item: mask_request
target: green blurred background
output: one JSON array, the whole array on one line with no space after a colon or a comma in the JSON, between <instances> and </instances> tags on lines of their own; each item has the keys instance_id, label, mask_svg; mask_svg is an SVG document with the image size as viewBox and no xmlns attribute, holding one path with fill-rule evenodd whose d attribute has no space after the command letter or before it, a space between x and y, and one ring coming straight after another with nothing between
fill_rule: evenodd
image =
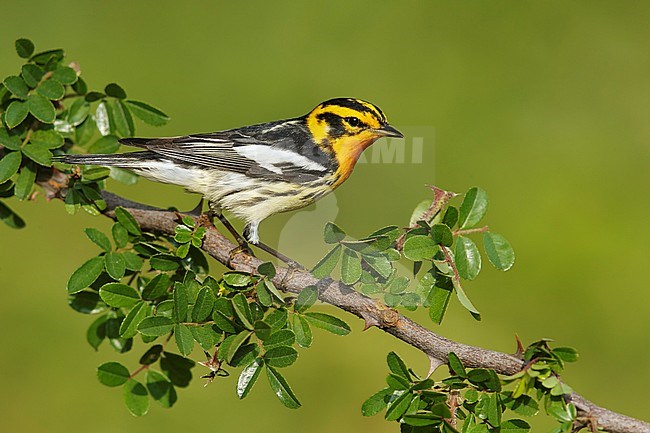
<instances>
[{"instance_id":1,"label":"green blurred background","mask_svg":"<svg viewBox=\"0 0 650 433\"><path fill-rule=\"evenodd\" d=\"M21 64L12 47L17 37L30 37L40 49L65 47L69 59L78 61L90 86L98 89L115 80L134 98L150 102L170 114L173 122L159 129L140 125L138 134L148 136L210 131L303 114L323 99L351 95L374 102L386 112L392 124L408 133L405 163L360 164L351 179L331 197L303 212L272 217L262 225L262 237L304 263L312 264L327 250L321 241L321 226L330 218L358 237L386 224L406 224L413 206L428 196L425 182L460 192L476 184L487 190L492 201L487 223L510 239L518 255L514 269L503 275L486 264L481 277L466 288L485 318L479 324L454 303L442 327L433 326L423 314L415 315L435 331L462 342L513 352L516 332L526 343L544 336L580 350L581 362L570 366L565 377L576 390L601 405L650 421L646 391L650 378L647 360L650 343L650 278L646 272L650 255L650 166L649 3L633 1L562 2L558 1L321 2L308 5L296 2L177 2L4 0L0 30L0 75L15 74ZM304 406L295 412L283 408L263 380L243 403L235 397L235 376L202 388L200 379L181 392L175 409L164 410L154 404L147 417L134 419L123 406L120 391L103 388L95 379L96 364L121 358L105 346L96 354L83 339L91 318L74 313L66 304L65 284L72 270L98 250L83 236L82 227L108 228L107 220L86 215L68 216L60 203L46 203L40 196L36 203L10 203L29 223L21 232L0 225L0 317L2 348L0 359L0 429L13 432L295 431L397 431L397 424L360 416L360 402L383 385L386 352L394 349L423 374L428 366L424 355L375 329L362 333L360 320L346 317L355 327L352 336L338 337L317 331L314 345L286 374ZM109 188L129 197L157 205L191 208L197 199L174 187L142 181L134 187L111 184ZM414 135L423 137L423 161L413 165L408 154ZM536 431L551 427L548 421L536 420Z\"/></svg>"}]
</instances>

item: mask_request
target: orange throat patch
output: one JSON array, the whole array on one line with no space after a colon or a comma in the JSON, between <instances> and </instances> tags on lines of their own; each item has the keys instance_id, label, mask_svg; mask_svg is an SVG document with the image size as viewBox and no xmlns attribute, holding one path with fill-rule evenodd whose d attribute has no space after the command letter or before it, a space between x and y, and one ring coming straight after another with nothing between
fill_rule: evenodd
<instances>
[{"instance_id":1,"label":"orange throat patch","mask_svg":"<svg viewBox=\"0 0 650 433\"><path fill-rule=\"evenodd\" d=\"M366 134L360 134L363 135L351 138L350 137L339 140L332 145L335 156L338 162L338 168L335 174L336 180L332 186L334 189L341 184L350 176L362 152L376 141L379 137L373 134Z\"/></svg>"}]
</instances>

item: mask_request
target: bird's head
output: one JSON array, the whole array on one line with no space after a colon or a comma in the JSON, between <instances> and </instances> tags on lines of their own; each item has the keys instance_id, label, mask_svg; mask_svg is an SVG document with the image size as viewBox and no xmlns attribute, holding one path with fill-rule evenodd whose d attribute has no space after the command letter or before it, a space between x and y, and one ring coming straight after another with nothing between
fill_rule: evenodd
<instances>
[{"instance_id":1,"label":"bird's head","mask_svg":"<svg viewBox=\"0 0 650 433\"><path fill-rule=\"evenodd\" d=\"M362 100L350 98L336 98L321 103L305 116L306 125L315 142L324 150L331 152L335 156L339 166L337 173L339 177L337 184L347 179L360 155L364 150L378 139L384 137L392 137L403 138L403 134L387 123L386 117L378 107L371 103Z\"/></svg>"}]
</instances>

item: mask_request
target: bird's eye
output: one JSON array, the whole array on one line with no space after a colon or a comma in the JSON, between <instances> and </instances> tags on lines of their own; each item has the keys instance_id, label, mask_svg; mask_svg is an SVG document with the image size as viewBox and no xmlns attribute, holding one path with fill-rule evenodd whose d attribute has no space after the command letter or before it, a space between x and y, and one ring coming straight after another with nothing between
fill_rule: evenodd
<instances>
[{"instance_id":1,"label":"bird's eye","mask_svg":"<svg viewBox=\"0 0 650 433\"><path fill-rule=\"evenodd\" d=\"M359 118L355 117L346 117L345 120L349 125L353 127L357 127L361 125L361 121Z\"/></svg>"}]
</instances>

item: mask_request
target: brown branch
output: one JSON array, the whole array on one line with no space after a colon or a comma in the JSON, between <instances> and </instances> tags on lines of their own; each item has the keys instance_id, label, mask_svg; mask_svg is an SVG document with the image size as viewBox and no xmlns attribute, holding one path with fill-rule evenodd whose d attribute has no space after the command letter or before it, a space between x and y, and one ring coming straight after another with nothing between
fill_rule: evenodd
<instances>
[{"instance_id":1,"label":"brown branch","mask_svg":"<svg viewBox=\"0 0 650 433\"><path fill-rule=\"evenodd\" d=\"M298 295L306 286L316 286L319 290L319 300L363 319L368 325L377 327L425 353L432 361L437 360L447 362L448 352L454 352L468 368L490 368L503 375L512 375L524 368L524 362L521 358L508 354L468 345L453 341L439 335L425 328L394 310L332 279L318 280L307 271L277 267L277 274L273 281L281 290ZM102 194L107 204L106 215L114 218L113 210L118 206L126 207L144 230L174 235L179 216L177 212L161 210L130 201L103 190ZM650 433L650 424L600 407L573 392L569 397L578 410L578 418L593 421L601 428L614 433ZM250 273L255 273L262 261L244 252L240 252L231 258L230 254L237 246L226 238L213 227L209 227L204 238L202 249L218 261L234 270ZM53 186L66 184L59 179L53 182L46 180L38 182L45 188L47 197L60 197L62 192ZM437 213L441 209L431 209Z\"/></svg>"}]
</instances>

